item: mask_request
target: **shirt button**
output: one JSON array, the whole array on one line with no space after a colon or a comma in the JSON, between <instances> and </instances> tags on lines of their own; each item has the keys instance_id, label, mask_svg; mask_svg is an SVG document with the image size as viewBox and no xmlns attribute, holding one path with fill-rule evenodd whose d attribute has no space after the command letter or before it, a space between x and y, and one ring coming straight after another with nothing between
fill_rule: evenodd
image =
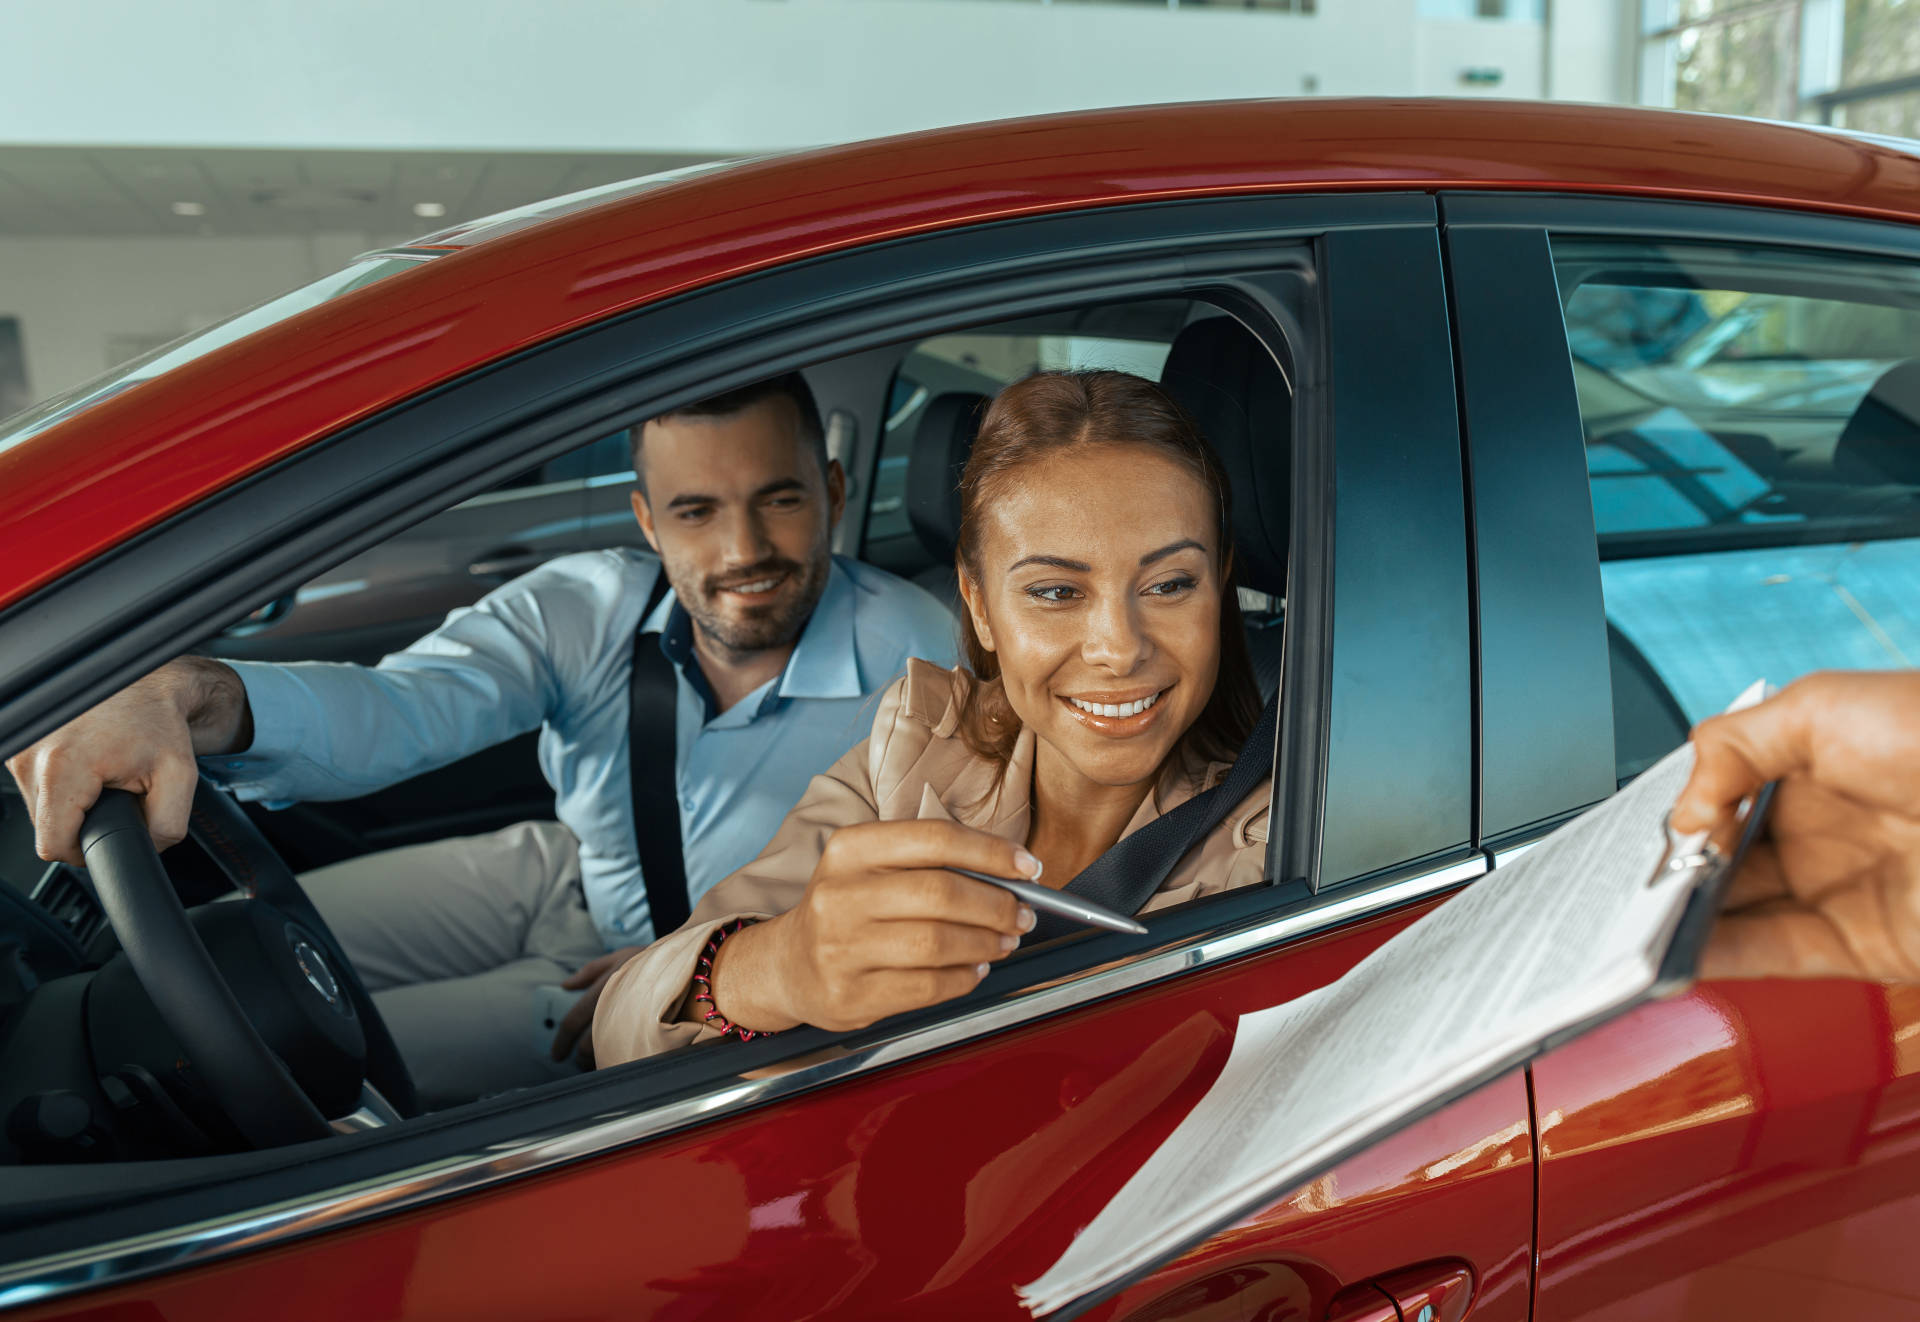
<instances>
[{"instance_id":1,"label":"shirt button","mask_svg":"<svg viewBox=\"0 0 1920 1322\"><path fill-rule=\"evenodd\" d=\"M685 812L691 815L695 810L695 801L691 798L687 798L682 801L682 807Z\"/></svg>"}]
</instances>

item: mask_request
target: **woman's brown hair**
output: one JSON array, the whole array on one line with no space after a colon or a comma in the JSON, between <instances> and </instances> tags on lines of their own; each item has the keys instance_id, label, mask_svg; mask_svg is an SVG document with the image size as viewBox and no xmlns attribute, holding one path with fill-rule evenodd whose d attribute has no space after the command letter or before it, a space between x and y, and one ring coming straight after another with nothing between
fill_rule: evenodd
<instances>
[{"instance_id":1,"label":"woman's brown hair","mask_svg":"<svg viewBox=\"0 0 1920 1322\"><path fill-rule=\"evenodd\" d=\"M1221 582L1218 671L1210 699L1179 745L1206 760L1232 761L1259 715L1261 701L1248 650L1231 563L1232 532L1230 488L1222 466L1184 410L1154 382L1120 371L1039 372L1003 389L989 405L959 483L961 512L956 555L958 571L979 584L979 542L983 511L1020 468L1039 459L1081 447L1137 445L1161 452L1191 472L1211 494L1215 511L1215 550ZM968 611L961 610L963 657L978 681L967 686L961 698L958 732L974 752L1005 763L1018 736L1019 722L1005 699L997 656L983 646Z\"/></svg>"}]
</instances>

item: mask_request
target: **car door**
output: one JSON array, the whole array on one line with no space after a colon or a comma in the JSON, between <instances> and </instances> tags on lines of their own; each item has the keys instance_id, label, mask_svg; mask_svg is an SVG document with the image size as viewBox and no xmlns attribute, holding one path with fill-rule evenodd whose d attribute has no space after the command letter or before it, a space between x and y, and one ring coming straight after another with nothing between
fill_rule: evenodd
<instances>
[{"instance_id":1,"label":"car door","mask_svg":"<svg viewBox=\"0 0 1920 1322\"><path fill-rule=\"evenodd\" d=\"M1292 457L1235 495L1284 512L1291 562L1268 883L1167 912L1144 939L1098 934L1010 961L966 1000L845 1036L806 1031L683 1052L307 1150L165 1164L170 1169L60 1171L59 1194L0 1170L0 1303L26 1303L26 1317L207 1316L266 1306L282 1317L1025 1317L1013 1290L1038 1276L1175 1126L1224 1065L1239 1018L1331 981L1414 916L1487 869L1473 817L1473 671L1465 492L1440 243L1426 196L1237 200L1070 215L901 243L677 301L488 375L485 409L523 372L547 400L625 360L636 378L654 366L636 349L805 324L805 353L855 352L884 313L894 342L960 325L904 296L933 288L987 322L1021 306L1130 297L1203 297L1237 318L1289 364ZM1094 1307L1090 1317L1391 1317L1423 1291L1445 1290L1487 1322L1528 1316L1534 1178L1526 1083L1515 1073L1231 1224ZM452 424L464 402L457 388L410 412L405 425ZM331 450L331 463L390 452L377 424ZM270 514L281 477L271 471L252 487L257 516ZM761 375L805 361L792 349L751 364ZM447 481L486 456L449 457Z\"/></svg>"},{"instance_id":2,"label":"car door","mask_svg":"<svg viewBox=\"0 0 1920 1322\"><path fill-rule=\"evenodd\" d=\"M631 488L631 457L625 428L515 475L504 483L421 521L269 602L207 643L204 653L226 659L258 661L336 661L370 665L435 630L449 613L556 556L602 547L642 543L626 494ZM538 765L535 734L528 734L350 802L296 805L279 812L252 811L256 823L292 865L303 871L366 852L552 818L555 798Z\"/></svg>"},{"instance_id":3,"label":"car door","mask_svg":"<svg viewBox=\"0 0 1920 1322\"><path fill-rule=\"evenodd\" d=\"M564 471L579 459L571 454L516 476L509 482L414 525L274 600L209 643L207 653L229 659L272 661L317 660L372 664L437 627L451 609L470 604L488 591L558 555L584 548L584 478L552 476L548 469Z\"/></svg>"},{"instance_id":4,"label":"car door","mask_svg":"<svg viewBox=\"0 0 1920 1322\"><path fill-rule=\"evenodd\" d=\"M1920 234L1909 228L1696 207L1457 198L1445 202L1473 472L1483 655L1484 832L1498 859L1556 816L1605 794L1664 754L1756 677L1782 684L1812 669L1907 666L1920 652L1920 407L1905 386L1920 359ZM1640 1010L1540 1060L1531 1072L1540 1161L1537 1319L1906 1318L1920 1308L1920 1273L1905 1246L1920 1212L1920 1080L1914 1050L1920 1002L1905 989L1832 981L1708 983Z\"/></svg>"}]
</instances>

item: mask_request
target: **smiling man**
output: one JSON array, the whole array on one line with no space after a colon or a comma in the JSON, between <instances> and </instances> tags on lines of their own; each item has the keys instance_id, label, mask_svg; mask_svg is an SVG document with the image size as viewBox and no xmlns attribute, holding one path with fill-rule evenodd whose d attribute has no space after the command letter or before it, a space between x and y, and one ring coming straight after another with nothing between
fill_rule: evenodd
<instances>
[{"instance_id":1,"label":"smiling man","mask_svg":"<svg viewBox=\"0 0 1920 1322\"><path fill-rule=\"evenodd\" d=\"M684 919L689 904L758 854L813 777L859 740L871 719L868 703L914 655L951 665L957 640L952 615L929 593L874 568L830 554L830 536L844 509L846 476L826 455L820 415L804 379L794 373L652 418L634 429L634 513L656 554L607 550L562 557L500 588L379 666L224 663L184 657L139 681L8 762L32 807L41 855L77 863L79 821L104 785L145 793L149 827L162 847L182 838L198 769L247 799L277 803L357 797L538 727L541 768L556 792L558 820L372 854L306 874L301 881L363 976L430 1106L549 1078L576 1049L591 1051L587 1030L601 986L628 957ZM551 1012L562 1021L550 1044L537 1028Z\"/></svg>"}]
</instances>

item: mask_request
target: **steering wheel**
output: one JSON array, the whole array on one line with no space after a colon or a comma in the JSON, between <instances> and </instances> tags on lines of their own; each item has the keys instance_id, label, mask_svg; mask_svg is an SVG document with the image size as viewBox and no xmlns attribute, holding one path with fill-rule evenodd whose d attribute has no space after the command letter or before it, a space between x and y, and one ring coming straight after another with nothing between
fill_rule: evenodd
<instances>
[{"instance_id":1,"label":"steering wheel","mask_svg":"<svg viewBox=\"0 0 1920 1322\"><path fill-rule=\"evenodd\" d=\"M85 818L80 838L90 877L134 974L218 1105L250 1145L263 1149L339 1133L330 1121L357 1110L366 1126L417 1113L413 1083L397 1048L354 967L289 868L234 800L202 776L193 802L188 831L244 897L185 911L148 832L138 797L126 791L107 788Z\"/></svg>"}]
</instances>

